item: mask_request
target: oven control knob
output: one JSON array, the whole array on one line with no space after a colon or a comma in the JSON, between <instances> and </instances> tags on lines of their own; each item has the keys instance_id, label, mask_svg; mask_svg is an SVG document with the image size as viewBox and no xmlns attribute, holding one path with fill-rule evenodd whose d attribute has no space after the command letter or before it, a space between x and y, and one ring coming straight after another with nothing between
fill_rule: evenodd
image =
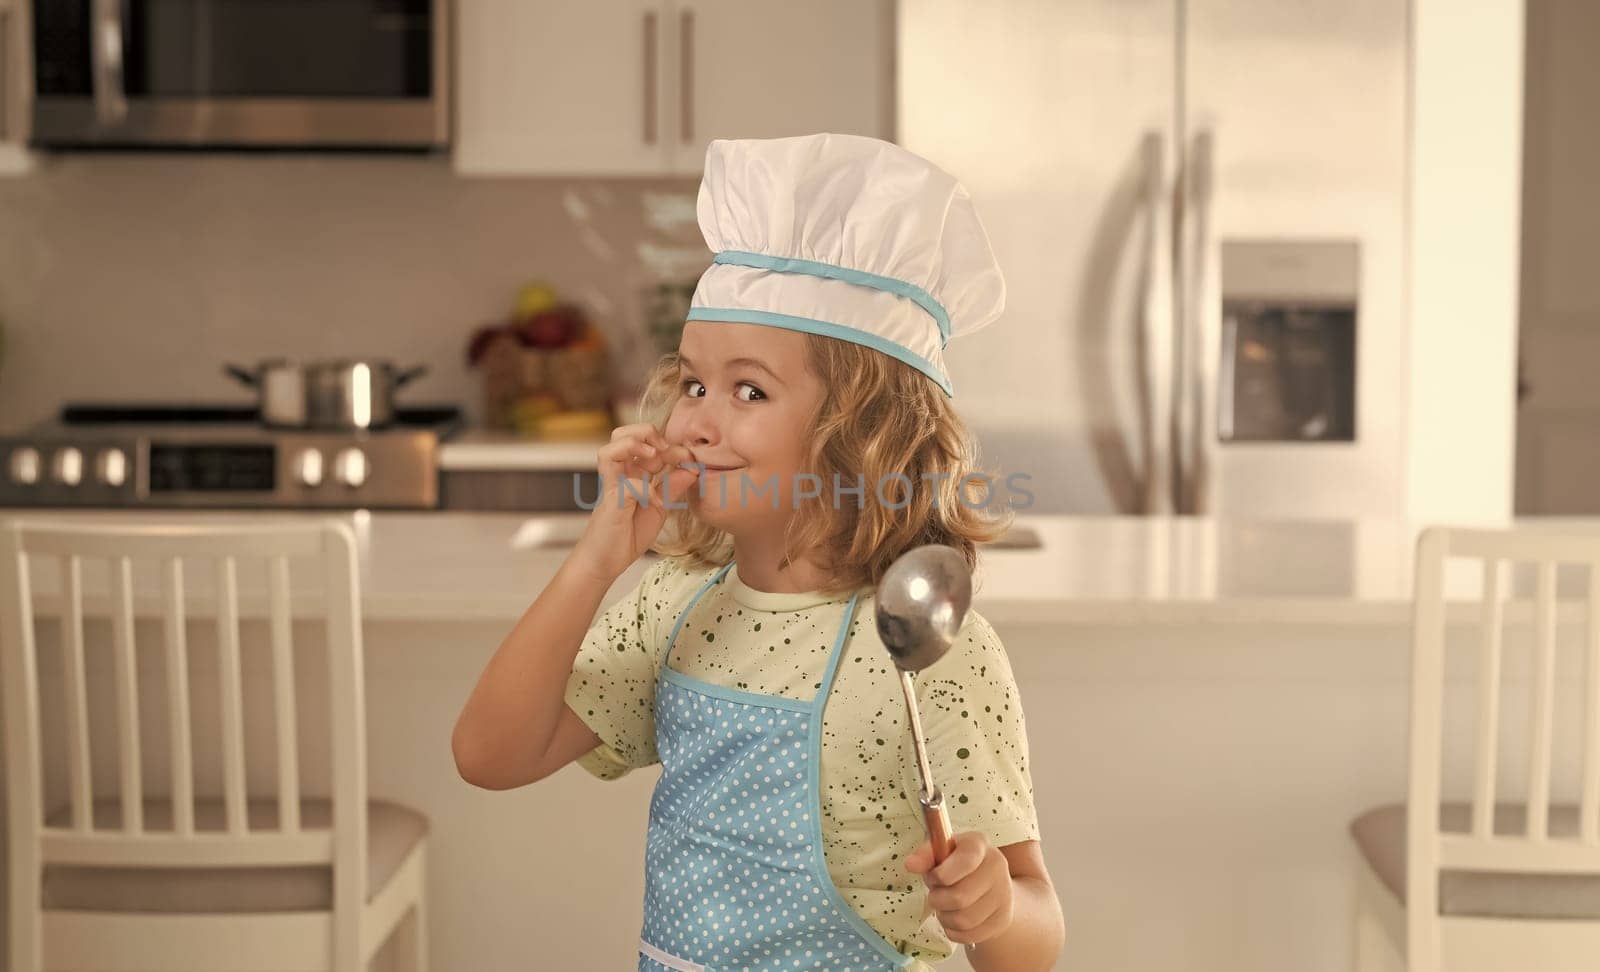
<instances>
[{"instance_id":1,"label":"oven control knob","mask_svg":"<svg viewBox=\"0 0 1600 972\"><path fill-rule=\"evenodd\" d=\"M54 479L63 485L76 486L81 482L83 474L83 456L81 451L75 447L68 446L60 449L54 454L51 473Z\"/></svg>"},{"instance_id":2,"label":"oven control knob","mask_svg":"<svg viewBox=\"0 0 1600 972\"><path fill-rule=\"evenodd\" d=\"M37 449L25 446L12 451L9 464L9 475L13 482L24 485L32 485L38 483L41 472L41 456Z\"/></svg>"},{"instance_id":3,"label":"oven control knob","mask_svg":"<svg viewBox=\"0 0 1600 972\"><path fill-rule=\"evenodd\" d=\"M322 453L317 448L306 448L295 457L293 473L296 480L307 487L316 487L322 483L324 476L324 465Z\"/></svg>"},{"instance_id":4,"label":"oven control knob","mask_svg":"<svg viewBox=\"0 0 1600 972\"><path fill-rule=\"evenodd\" d=\"M371 470L370 463L362 450L356 447L348 447L339 452L335 460L335 476L339 481L352 488L358 488L366 482Z\"/></svg>"},{"instance_id":5,"label":"oven control knob","mask_svg":"<svg viewBox=\"0 0 1600 972\"><path fill-rule=\"evenodd\" d=\"M121 448L111 447L103 450L98 454L96 464L96 475L100 482L112 487L121 487L127 481L127 457Z\"/></svg>"}]
</instances>

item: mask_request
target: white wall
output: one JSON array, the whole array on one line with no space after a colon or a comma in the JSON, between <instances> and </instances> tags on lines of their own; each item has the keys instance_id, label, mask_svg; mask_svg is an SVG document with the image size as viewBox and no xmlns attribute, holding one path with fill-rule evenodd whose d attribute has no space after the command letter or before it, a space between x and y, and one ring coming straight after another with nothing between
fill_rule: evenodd
<instances>
[{"instance_id":1,"label":"white wall","mask_svg":"<svg viewBox=\"0 0 1600 972\"><path fill-rule=\"evenodd\" d=\"M394 155L113 153L44 155L34 173L0 180L0 322L5 332L0 374L0 435L52 416L65 399L252 401L251 392L223 376L222 363L279 355L318 357L360 355L428 365L431 373L399 394L400 403L459 402L478 415L481 377L466 367L464 349L473 328L508 315L521 284L543 278L590 310L617 350L619 376L642 372L654 357L642 336L639 295L661 253L700 255L686 277L693 281L710 260L693 215L696 178L619 180L456 177L444 158Z\"/></svg>"},{"instance_id":2,"label":"white wall","mask_svg":"<svg viewBox=\"0 0 1600 972\"><path fill-rule=\"evenodd\" d=\"M1524 12L1522 0L1412 0L1411 150L1409 167L1410 343L1406 516L1419 521L1497 519L1511 513L1514 471L1514 382L1519 270Z\"/></svg>"}]
</instances>

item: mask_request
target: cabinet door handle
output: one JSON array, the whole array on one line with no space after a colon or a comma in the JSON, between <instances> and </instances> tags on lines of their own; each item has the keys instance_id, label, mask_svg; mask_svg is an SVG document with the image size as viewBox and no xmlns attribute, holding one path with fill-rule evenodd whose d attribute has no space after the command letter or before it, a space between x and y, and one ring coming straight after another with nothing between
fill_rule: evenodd
<instances>
[{"instance_id":1,"label":"cabinet door handle","mask_svg":"<svg viewBox=\"0 0 1600 972\"><path fill-rule=\"evenodd\" d=\"M643 122L644 128L643 138L646 144L655 144L657 136L657 104L656 85L657 63L657 15L653 10L644 13L643 44L644 114Z\"/></svg>"},{"instance_id":2,"label":"cabinet door handle","mask_svg":"<svg viewBox=\"0 0 1600 972\"><path fill-rule=\"evenodd\" d=\"M693 33L694 17L692 10L683 10L680 16L680 103L681 139L686 144L693 140L693 111L694 95L693 91L694 37Z\"/></svg>"}]
</instances>

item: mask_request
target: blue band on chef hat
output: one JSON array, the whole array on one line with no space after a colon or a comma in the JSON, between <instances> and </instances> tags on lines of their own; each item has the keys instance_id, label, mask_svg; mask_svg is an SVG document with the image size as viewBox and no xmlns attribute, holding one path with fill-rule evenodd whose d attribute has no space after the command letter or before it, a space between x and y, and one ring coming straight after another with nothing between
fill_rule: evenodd
<instances>
[{"instance_id":1,"label":"blue band on chef hat","mask_svg":"<svg viewBox=\"0 0 1600 972\"><path fill-rule=\"evenodd\" d=\"M907 364L931 378L947 395L953 397L953 388L949 380L932 363L904 346L867 331L832 322L747 308L714 308L699 306L690 306L685 320L762 324L849 341L875 349Z\"/></svg>"},{"instance_id":2,"label":"blue band on chef hat","mask_svg":"<svg viewBox=\"0 0 1600 972\"><path fill-rule=\"evenodd\" d=\"M939 302L923 289L905 281L823 262L794 258L782 258L748 251L724 250L714 256L713 263L726 264L791 273L799 273L838 280L894 294L913 301L935 319L941 336L941 349L948 344L951 328L948 314Z\"/></svg>"}]
</instances>

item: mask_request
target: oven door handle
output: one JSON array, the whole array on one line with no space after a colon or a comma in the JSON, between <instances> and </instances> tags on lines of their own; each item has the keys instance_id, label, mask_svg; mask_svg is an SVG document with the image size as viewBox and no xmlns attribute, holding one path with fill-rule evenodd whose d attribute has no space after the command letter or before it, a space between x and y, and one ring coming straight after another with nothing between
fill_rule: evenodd
<instances>
[{"instance_id":1,"label":"oven door handle","mask_svg":"<svg viewBox=\"0 0 1600 972\"><path fill-rule=\"evenodd\" d=\"M93 0L93 23L91 36L92 78L96 118L103 127L119 124L127 118L128 106L124 82L123 36L124 0Z\"/></svg>"}]
</instances>

